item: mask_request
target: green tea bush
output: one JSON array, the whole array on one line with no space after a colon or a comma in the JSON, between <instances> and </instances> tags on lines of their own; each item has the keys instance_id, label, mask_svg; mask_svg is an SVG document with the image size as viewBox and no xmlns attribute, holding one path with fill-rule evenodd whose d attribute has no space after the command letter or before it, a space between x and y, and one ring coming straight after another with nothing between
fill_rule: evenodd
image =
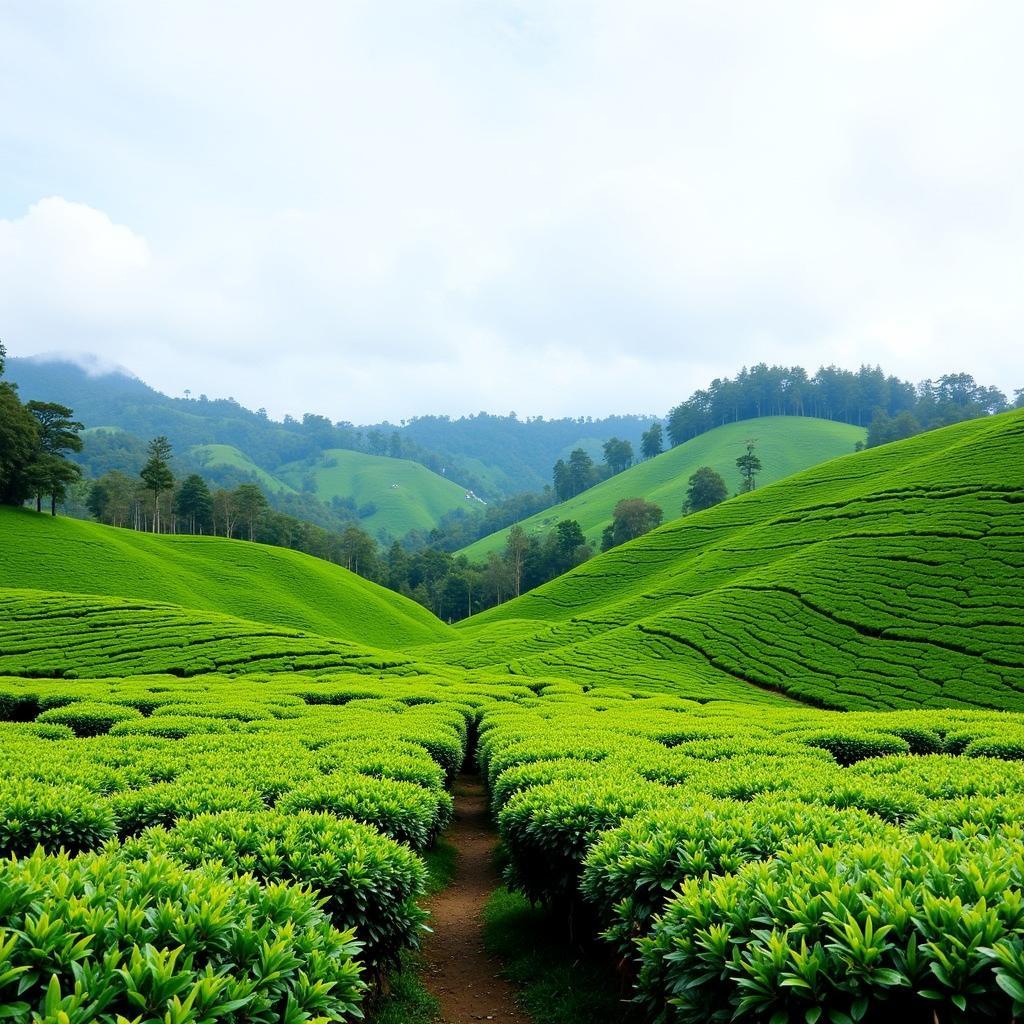
<instances>
[{"instance_id":1,"label":"green tea bush","mask_svg":"<svg viewBox=\"0 0 1024 1024\"><path fill-rule=\"evenodd\" d=\"M135 835L152 826L170 827L183 818L229 810L263 810L267 807L258 793L250 789L218 785L214 782L196 783L176 781L171 783L159 783L146 787L113 794L108 801L116 822L118 834L123 838Z\"/></svg>"},{"instance_id":2,"label":"green tea bush","mask_svg":"<svg viewBox=\"0 0 1024 1024\"><path fill-rule=\"evenodd\" d=\"M285 814L303 811L326 812L372 825L382 833L417 850L426 849L450 820L453 802L446 792L432 792L412 783L381 779L371 779L355 775L337 775L324 778L299 787L283 796L276 807Z\"/></svg>"},{"instance_id":3,"label":"green tea bush","mask_svg":"<svg viewBox=\"0 0 1024 1024\"><path fill-rule=\"evenodd\" d=\"M229 877L218 866L190 870L161 855L140 862L111 853L75 858L45 856L41 851L22 861L0 861L0 1003L7 1018L44 1022L129 1021L218 1022L272 1024L283 1021L355 1021L364 987L355 957L360 949L352 934L334 929L310 889L287 883L263 885L248 875Z\"/></svg>"},{"instance_id":4,"label":"green tea bush","mask_svg":"<svg viewBox=\"0 0 1024 1024\"><path fill-rule=\"evenodd\" d=\"M94 736L107 733L114 724L142 719L141 712L123 705L86 701L74 701L42 712L36 719L41 723L54 724L67 726L78 736Z\"/></svg>"},{"instance_id":5,"label":"green tea bush","mask_svg":"<svg viewBox=\"0 0 1024 1024\"><path fill-rule=\"evenodd\" d=\"M32 853L38 846L53 854L62 849L73 854L98 848L116 834L115 816L108 803L97 799L96 794L80 786L66 785L56 789L44 783L25 780L0 782L0 855L21 857Z\"/></svg>"},{"instance_id":6,"label":"green tea bush","mask_svg":"<svg viewBox=\"0 0 1024 1024\"><path fill-rule=\"evenodd\" d=\"M180 739L190 736L218 733L224 733L230 731L229 723L217 717L204 717L180 715L155 715L149 718L119 722L108 731L111 736L137 736L142 735L160 737L168 739Z\"/></svg>"},{"instance_id":7,"label":"green tea bush","mask_svg":"<svg viewBox=\"0 0 1024 1024\"><path fill-rule=\"evenodd\" d=\"M637 986L655 1019L683 1022L741 1020L861 1020L870 1012L873 1019L936 1017L941 1020L1010 1020L1021 961L1014 956L1024 938L1024 865L1019 828L1009 837L939 840L920 834L886 838L884 842L827 846L797 844L773 860L744 865L735 874L687 880L656 923L652 935L639 942L643 965Z\"/></svg>"},{"instance_id":8,"label":"green tea bush","mask_svg":"<svg viewBox=\"0 0 1024 1024\"><path fill-rule=\"evenodd\" d=\"M803 739L807 745L827 750L840 765L850 765L862 760L869 758L897 755L910 752L910 745L907 740L895 735L880 733L861 732L839 728L819 731L806 735Z\"/></svg>"},{"instance_id":9,"label":"green tea bush","mask_svg":"<svg viewBox=\"0 0 1024 1024\"><path fill-rule=\"evenodd\" d=\"M383 836L370 827L328 814L297 813L292 816L274 812L250 813L232 812L199 816L179 823L170 830L152 829L124 846L124 855L143 858L160 853L192 868L215 860L234 874L251 874L265 882L289 881L311 886L323 896L336 928L354 930L363 947L360 960L373 967L395 959L403 948L417 946L427 914L417 904L425 889L425 869L421 860L407 848Z\"/></svg>"},{"instance_id":10,"label":"green tea bush","mask_svg":"<svg viewBox=\"0 0 1024 1024\"><path fill-rule=\"evenodd\" d=\"M585 898L598 909L598 920L610 924L605 936L616 943L623 957L634 952L634 941L647 932L673 891L688 879L736 872L745 863L769 858L787 846L804 838L822 844L899 834L896 830L864 812L769 799L747 804L730 801L712 801L698 798L694 804L658 808L640 813L602 835L589 850L580 887Z\"/></svg>"},{"instance_id":11,"label":"green tea bush","mask_svg":"<svg viewBox=\"0 0 1024 1024\"><path fill-rule=\"evenodd\" d=\"M618 778L612 776L596 780L562 781L533 787L518 794L505 805L498 817L499 831L510 856L505 881L533 901L543 901L553 904L574 903L584 860L590 845L603 831L667 798L664 787L625 776Z\"/></svg>"}]
</instances>

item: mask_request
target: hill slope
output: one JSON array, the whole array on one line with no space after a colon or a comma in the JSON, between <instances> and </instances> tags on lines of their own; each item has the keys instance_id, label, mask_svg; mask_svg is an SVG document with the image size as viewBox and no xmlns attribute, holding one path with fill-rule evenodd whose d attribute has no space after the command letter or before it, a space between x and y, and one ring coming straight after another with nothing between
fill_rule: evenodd
<instances>
[{"instance_id":1,"label":"hill slope","mask_svg":"<svg viewBox=\"0 0 1024 1024\"><path fill-rule=\"evenodd\" d=\"M666 526L595 559L544 587L460 624L465 644L446 648L444 655L467 664L503 664L527 674L578 672L609 678L702 679L711 697L717 681L743 679L815 703L844 708L928 706L990 706L1024 711L1024 417L1024 411L961 424L833 461Z\"/></svg>"},{"instance_id":2,"label":"hill slope","mask_svg":"<svg viewBox=\"0 0 1024 1024\"><path fill-rule=\"evenodd\" d=\"M853 450L856 442L864 439L865 430L847 424L807 417L767 417L724 425L627 470L569 500L526 519L520 524L528 533L541 534L549 532L561 519L576 519L591 542L599 544L603 527L611 521L614 505L623 498L642 497L663 507L667 521L679 516L690 475L700 466L709 466L721 474L731 489L739 485L735 459L744 452L747 438L757 438L757 453L763 464L759 487ZM473 562L505 547L507 529L481 539L461 551Z\"/></svg>"},{"instance_id":3,"label":"hill slope","mask_svg":"<svg viewBox=\"0 0 1024 1024\"><path fill-rule=\"evenodd\" d=\"M329 449L316 459L282 467L278 472L281 479L298 489L306 476L312 477L317 496L328 504L332 498L351 498L359 509L370 504L376 507L373 512L360 518L359 525L372 534L386 533L397 539L414 529L429 530L436 526L443 515L453 509L479 507L463 487L409 460L370 455L345 449Z\"/></svg>"},{"instance_id":4,"label":"hill slope","mask_svg":"<svg viewBox=\"0 0 1024 1024\"><path fill-rule=\"evenodd\" d=\"M233 445L223 444L207 444L193 447L190 453L203 467L215 468L226 467L238 470L255 478L256 482L267 492L294 492L293 488L259 466L247 455Z\"/></svg>"},{"instance_id":5,"label":"hill slope","mask_svg":"<svg viewBox=\"0 0 1024 1024\"><path fill-rule=\"evenodd\" d=\"M290 671L312 672L335 671L413 676L429 671L408 658L345 641L258 623L209 611L199 611L170 604L101 596L0 588L0 676L97 678L162 673L184 677L213 672L229 674ZM430 668L432 676L445 670Z\"/></svg>"},{"instance_id":6,"label":"hill slope","mask_svg":"<svg viewBox=\"0 0 1024 1024\"><path fill-rule=\"evenodd\" d=\"M399 648L451 636L451 630L421 606L333 564L290 550L215 537L155 536L21 510L0 507L0 587L97 594L172 603L375 646Z\"/></svg>"}]
</instances>

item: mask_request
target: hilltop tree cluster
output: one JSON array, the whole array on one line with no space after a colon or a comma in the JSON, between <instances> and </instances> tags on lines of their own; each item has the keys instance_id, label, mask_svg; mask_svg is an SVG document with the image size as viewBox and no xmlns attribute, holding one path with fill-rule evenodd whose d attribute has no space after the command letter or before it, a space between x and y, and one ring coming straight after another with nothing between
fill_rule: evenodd
<instances>
[{"instance_id":1,"label":"hilltop tree cluster","mask_svg":"<svg viewBox=\"0 0 1024 1024\"><path fill-rule=\"evenodd\" d=\"M69 486L81 476L80 467L67 458L67 453L80 451L82 446L80 435L82 424L72 419L73 411L60 403L33 401L22 403L15 385L0 379L0 503L20 506L31 497L35 499L37 511L41 510L43 498L49 497L51 515L56 515L58 502L63 501ZM5 347L0 342L0 378L4 373L6 358Z\"/></svg>"},{"instance_id":2,"label":"hilltop tree cluster","mask_svg":"<svg viewBox=\"0 0 1024 1024\"><path fill-rule=\"evenodd\" d=\"M948 374L935 381L927 380L916 385L884 373L880 367L863 366L854 372L832 366L820 368L812 377L803 367L769 366L763 363L742 370L733 378L715 379L707 388L698 390L668 413L666 432L673 447L726 423L764 416L783 415L812 416L864 426L875 425L874 438L869 434L868 446L891 439L889 421L902 417L899 437L1008 409L1007 397L996 388L979 385L969 373Z\"/></svg>"}]
</instances>

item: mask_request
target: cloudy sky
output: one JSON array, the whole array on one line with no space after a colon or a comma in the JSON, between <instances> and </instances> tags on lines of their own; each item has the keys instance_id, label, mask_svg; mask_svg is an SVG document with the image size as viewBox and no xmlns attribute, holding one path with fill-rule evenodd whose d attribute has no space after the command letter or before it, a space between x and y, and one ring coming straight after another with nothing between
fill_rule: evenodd
<instances>
[{"instance_id":1,"label":"cloudy sky","mask_svg":"<svg viewBox=\"0 0 1024 1024\"><path fill-rule=\"evenodd\" d=\"M433 412L493 411L551 415L664 410L712 378L758 360L854 366L867 361L916 380L962 368L1005 389L1024 386L1024 63L1024 3L944 0L587 2L472 0L78 1L0 0L0 334L12 355L85 352L128 368L163 391L229 395L277 415L313 411L362 422Z\"/></svg>"}]
</instances>

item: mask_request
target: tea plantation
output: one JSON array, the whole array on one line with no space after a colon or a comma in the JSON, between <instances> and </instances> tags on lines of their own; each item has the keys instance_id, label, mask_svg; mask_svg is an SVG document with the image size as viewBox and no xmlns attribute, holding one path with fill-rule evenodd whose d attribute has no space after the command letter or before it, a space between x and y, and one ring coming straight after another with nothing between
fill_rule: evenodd
<instances>
[{"instance_id":1,"label":"tea plantation","mask_svg":"<svg viewBox=\"0 0 1024 1024\"><path fill-rule=\"evenodd\" d=\"M456 773L479 769L504 849L506 884L547 909L553 929L594 944L618 967L624 995L648 1022L1012 1021L1024 1011L1024 412L959 425L868 452L849 455L655 531L455 630L330 566L306 584L306 564L245 543L147 538L119 549L101 528L6 512L0 523L0 1019L63 1024L358 1021L391 964L426 935L424 856L450 821Z\"/></svg>"},{"instance_id":2,"label":"tea plantation","mask_svg":"<svg viewBox=\"0 0 1024 1024\"><path fill-rule=\"evenodd\" d=\"M445 638L451 631L419 605L328 562L292 550L216 537L152 535L69 519L35 515L31 512L0 507L0 533L3 561L0 570L0 587L109 595L172 603L377 646L398 647Z\"/></svg>"}]
</instances>

